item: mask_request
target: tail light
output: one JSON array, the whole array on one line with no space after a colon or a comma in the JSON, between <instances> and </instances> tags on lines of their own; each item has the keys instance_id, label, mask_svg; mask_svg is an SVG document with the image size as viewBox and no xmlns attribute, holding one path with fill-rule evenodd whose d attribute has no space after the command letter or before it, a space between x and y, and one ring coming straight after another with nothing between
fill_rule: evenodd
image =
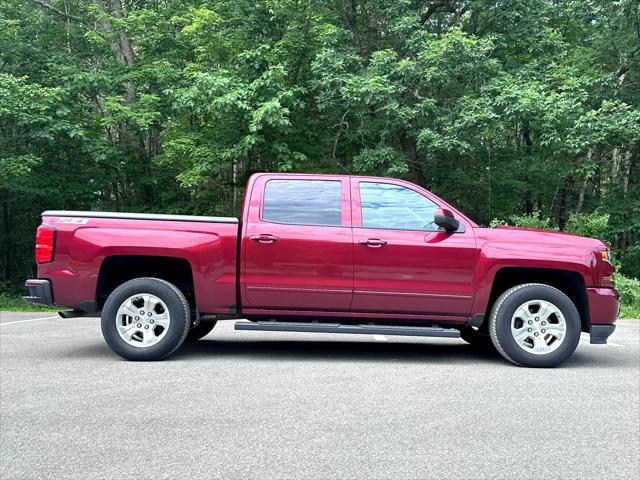
<instances>
[{"instance_id":1,"label":"tail light","mask_svg":"<svg viewBox=\"0 0 640 480\"><path fill-rule=\"evenodd\" d=\"M35 243L35 259L38 264L50 262L53 260L54 254L56 232L54 228L44 225L40 225L37 229Z\"/></svg>"}]
</instances>

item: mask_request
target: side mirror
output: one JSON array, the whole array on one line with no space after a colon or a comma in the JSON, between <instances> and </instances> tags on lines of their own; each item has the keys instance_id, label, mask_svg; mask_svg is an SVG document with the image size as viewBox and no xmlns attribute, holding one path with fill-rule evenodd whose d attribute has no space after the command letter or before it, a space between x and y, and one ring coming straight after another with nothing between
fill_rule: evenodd
<instances>
[{"instance_id":1,"label":"side mirror","mask_svg":"<svg viewBox=\"0 0 640 480\"><path fill-rule=\"evenodd\" d=\"M455 219L452 212L447 209L439 208L435 210L434 219L434 223L440 227L444 228L446 231L450 232L458 230L459 226L459 220Z\"/></svg>"}]
</instances>

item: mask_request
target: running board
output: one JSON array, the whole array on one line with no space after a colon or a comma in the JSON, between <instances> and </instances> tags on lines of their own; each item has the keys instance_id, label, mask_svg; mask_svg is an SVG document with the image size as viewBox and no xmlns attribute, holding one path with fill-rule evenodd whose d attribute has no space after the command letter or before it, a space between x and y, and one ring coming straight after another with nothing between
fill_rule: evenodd
<instances>
[{"instance_id":1,"label":"running board","mask_svg":"<svg viewBox=\"0 0 640 480\"><path fill-rule=\"evenodd\" d=\"M247 321L239 321L235 323L235 330L271 331L286 332L342 333L349 334L365 334L388 335L417 336L459 338L460 334L459 330L451 328L429 327L415 327L384 325L347 325L331 323L314 323L292 322L262 321L255 322Z\"/></svg>"}]
</instances>

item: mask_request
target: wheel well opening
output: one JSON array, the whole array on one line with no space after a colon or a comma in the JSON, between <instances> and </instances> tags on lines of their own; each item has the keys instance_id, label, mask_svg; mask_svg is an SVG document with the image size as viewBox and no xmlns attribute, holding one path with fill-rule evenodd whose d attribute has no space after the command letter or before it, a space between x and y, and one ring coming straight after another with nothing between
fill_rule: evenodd
<instances>
[{"instance_id":1,"label":"wheel well opening","mask_svg":"<svg viewBox=\"0 0 640 480\"><path fill-rule=\"evenodd\" d=\"M175 285L186 297L191 308L195 308L196 303L192 270L189 262L184 259L172 257L135 255L118 255L105 258L100 269L97 285L96 300L101 310L106 300L113 290L126 281L141 277L153 277L165 280Z\"/></svg>"},{"instance_id":2,"label":"wheel well opening","mask_svg":"<svg viewBox=\"0 0 640 480\"><path fill-rule=\"evenodd\" d=\"M528 283L541 283L549 285L560 290L568 296L576 306L580 316L583 331L588 331L589 325L587 293L585 283L583 277L577 272L565 270L536 268L522 268L508 267L499 270L496 275L493 284L485 316L485 318L489 318L490 311L495 301L503 292L517 285Z\"/></svg>"}]
</instances>

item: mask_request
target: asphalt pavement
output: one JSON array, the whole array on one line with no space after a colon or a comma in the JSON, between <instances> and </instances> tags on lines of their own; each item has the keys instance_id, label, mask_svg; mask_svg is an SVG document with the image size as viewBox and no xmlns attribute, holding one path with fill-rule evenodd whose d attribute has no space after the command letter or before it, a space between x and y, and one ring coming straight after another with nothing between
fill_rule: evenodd
<instances>
[{"instance_id":1,"label":"asphalt pavement","mask_svg":"<svg viewBox=\"0 0 640 480\"><path fill-rule=\"evenodd\" d=\"M590 345L585 335L573 357L557 369L530 369L515 367L496 354L479 352L461 340L357 335L253 332L234 332L232 322L222 322L203 340L184 346L167 361L148 363L126 362L112 353L101 338L99 318L62 319L41 313L24 314L0 312L0 478L5 479L289 478L294 479L409 478L466 479L637 478L640 473L640 320L622 320L608 345Z\"/></svg>"}]
</instances>

